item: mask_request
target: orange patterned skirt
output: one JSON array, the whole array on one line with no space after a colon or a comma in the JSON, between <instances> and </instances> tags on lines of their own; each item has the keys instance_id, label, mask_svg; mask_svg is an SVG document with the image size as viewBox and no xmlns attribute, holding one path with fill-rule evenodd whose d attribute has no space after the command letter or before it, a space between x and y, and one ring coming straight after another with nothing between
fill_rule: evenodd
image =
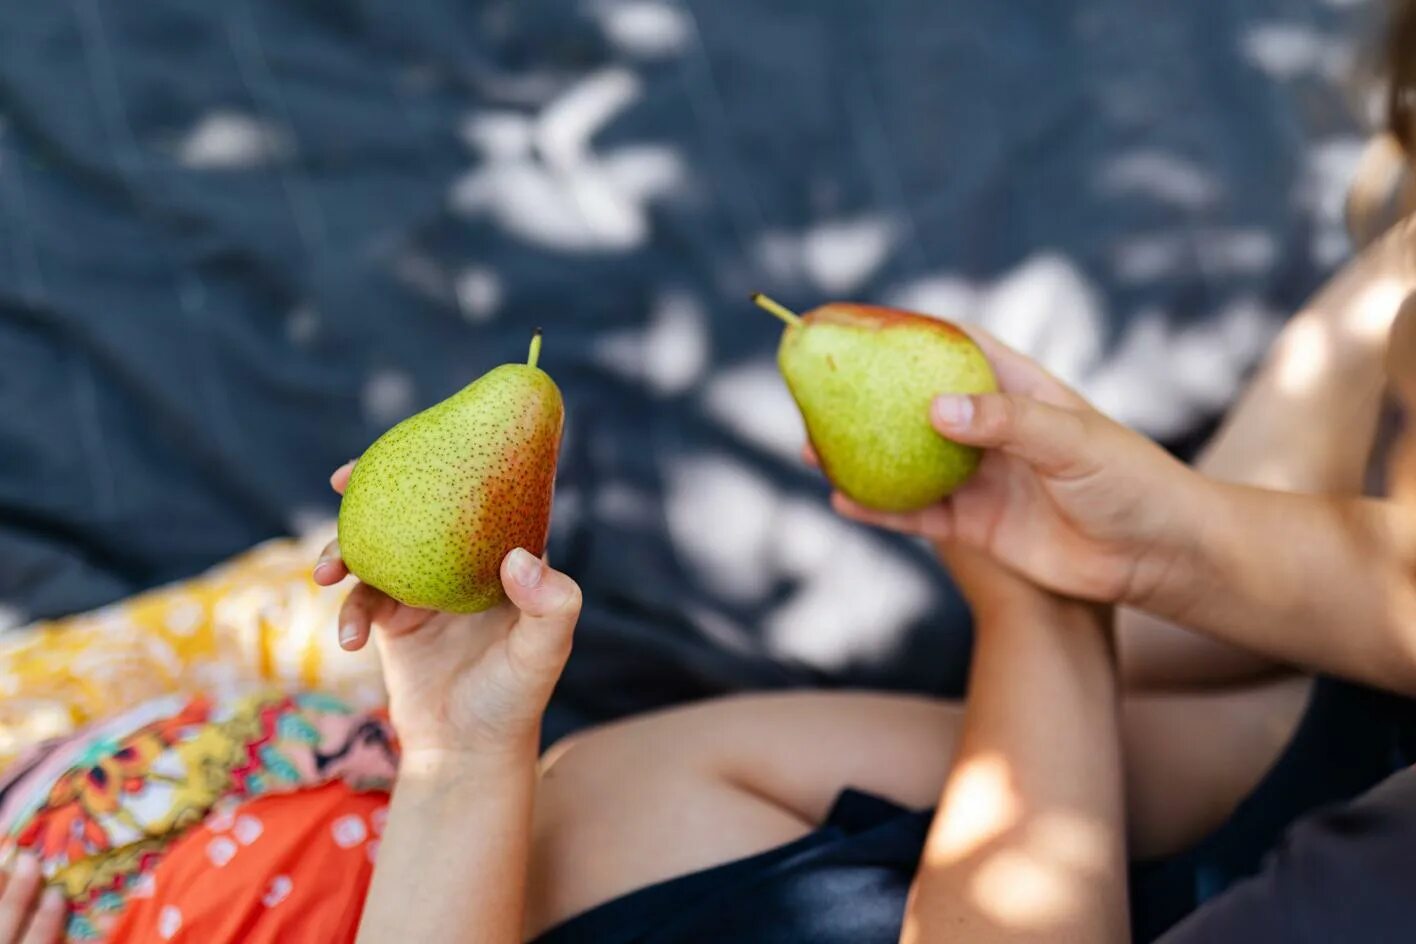
<instances>
[{"instance_id":1,"label":"orange patterned skirt","mask_svg":"<svg viewBox=\"0 0 1416 944\"><path fill-rule=\"evenodd\" d=\"M387 794L356 792L340 781L315 788L257 799L208 820L179 839L160 862L131 892L129 904L107 939L112 944L159 944L181 940L209 944L340 944L354 941L387 810Z\"/></svg>"}]
</instances>

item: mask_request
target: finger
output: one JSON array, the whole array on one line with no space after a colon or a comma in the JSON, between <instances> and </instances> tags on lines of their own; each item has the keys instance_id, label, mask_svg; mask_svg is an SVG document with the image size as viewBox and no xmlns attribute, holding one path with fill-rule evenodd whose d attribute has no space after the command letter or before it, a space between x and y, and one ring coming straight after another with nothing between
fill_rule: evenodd
<instances>
[{"instance_id":1,"label":"finger","mask_svg":"<svg viewBox=\"0 0 1416 944\"><path fill-rule=\"evenodd\" d=\"M1081 407L1086 405L1085 399L1031 358L1012 348L978 325L960 323L961 328L971 337L984 353L993 369L1002 390L1009 393L1028 396L1065 407Z\"/></svg>"},{"instance_id":2,"label":"finger","mask_svg":"<svg viewBox=\"0 0 1416 944\"><path fill-rule=\"evenodd\" d=\"M63 892L57 887L50 886L41 896L39 906L20 944L54 944L59 941L64 924L67 908Z\"/></svg>"},{"instance_id":3,"label":"finger","mask_svg":"<svg viewBox=\"0 0 1416 944\"><path fill-rule=\"evenodd\" d=\"M831 504L838 513L855 521L902 533L925 536L933 540L948 540L954 531L952 508L948 500L919 511L911 512L885 512L864 507L838 491L831 495Z\"/></svg>"},{"instance_id":4,"label":"finger","mask_svg":"<svg viewBox=\"0 0 1416 944\"><path fill-rule=\"evenodd\" d=\"M503 587L520 615L508 641L517 662L539 671L559 673L569 653L574 628L579 617L582 601L580 588L570 577L551 568L524 548L515 548L504 558L501 568Z\"/></svg>"},{"instance_id":5,"label":"finger","mask_svg":"<svg viewBox=\"0 0 1416 944\"><path fill-rule=\"evenodd\" d=\"M29 916L34 899L40 888L41 880L39 860L29 853L22 853L16 860L9 874L4 890L0 895L0 942L10 942L15 941Z\"/></svg>"},{"instance_id":6,"label":"finger","mask_svg":"<svg viewBox=\"0 0 1416 944\"><path fill-rule=\"evenodd\" d=\"M375 625L391 636L403 635L421 627L436 611L403 604L374 587L361 581L350 593L341 607L339 622L339 639L341 647L352 652L362 648L370 636Z\"/></svg>"},{"instance_id":7,"label":"finger","mask_svg":"<svg viewBox=\"0 0 1416 944\"><path fill-rule=\"evenodd\" d=\"M375 621L386 634L394 637L404 635L422 627L438 611L401 604L389 598L386 603L376 612Z\"/></svg>"},{"instance_id":8,"label":"finger","mask_svg":"<svg viewBox=\"0 0 1416 944\"><path fill-rule=\"evenodd\" d=\"M338 539L330 541L321 552L313 571L313 578L316 583L322 586L329 586L339 582L348 576L349 572L341 557Z\"/></svg>"},{"instance_id":9,"label":"finger","mask_svg":"<svg viewBox=\"0 0 1416 944\"><path fill-rule=\"evenodd\" d=\"M820 465L819 457L810 443L803 444L801 452L801 457L804 462L810 466L819 469Z\"/></svg>"},{"instance_id":10,"label":"finger","mask_svg":"<svg viewBox=\"0 0 1416 944\"><path fill-rule=\"evenodd\" d=\"M329 481L333 490L342 495L346 488L353 469L358 460L350 460L342 465L332 473Z\"/></svg>"},{"instance_id":11,"label":"finger","mask_svg":"<svg viewBox=\"0 0 1416 944\"><path fill-rule=\"evenodd\" d=\"M385 594L370 585L360 582L348 595L341 606L338 623L338 639L340 647L349 651L356 651L362 648L368 640L372 625L381 609L389 599Z\"/></svg>"},{"instance_id":12,"label":"finger","mask_svg":"<svg viewBox=\"0 0 1416 944\"><path fill-rule=\"evenodd\" d=\"M995 448L1020 459L1047 475L1059 477L1074 477L1092 472L1096 466L1093 412L1061 408L1027 396L997 393L966 396L940 396L932 402L930 415L932 423L941 434L955 441L986 448Z\"/></svg>"}]
</instances>

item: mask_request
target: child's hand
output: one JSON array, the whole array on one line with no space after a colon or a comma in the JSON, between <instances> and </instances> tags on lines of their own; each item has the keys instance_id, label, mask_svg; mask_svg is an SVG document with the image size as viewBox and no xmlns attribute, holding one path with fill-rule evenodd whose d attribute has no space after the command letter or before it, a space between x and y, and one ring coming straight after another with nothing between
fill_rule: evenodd
<instances>
[{"instance_id":1,"label":"child's hand","mask_svg":"<svg viewBox=\"0 0 1416 944\"><path fill-rule=\"evenodd\" d=\"M1001 393L937 398L931 409L931 423L952 440L988 448L977 474L944 502L918 512L891 515L863 508L838 493L832 499L837 510L854 519L892 529L979 548L1033 581L1065 595L1106 602L1143 602L1181 559L1202 498L1196 496L1199 477L1146 438L1108 419L1035 363L972 327L969 332L986 352L1000 381Z\"/></svg>"},{"instance_id":2,"label":"child's hand","mask_svg":"<svg viewBox=\"0 0 1416 944\"><path fill-rule=\"evenodd\" d=\"M445 754L528 751L535 757L541 716L568 657L581 602L579 586L525 550L512 550L501 563L501 579L509 601L480 614L451 614L404 606L368 584L359 583L345 600L340 616L340 645L349 650L361 649L372 632L380 653L392 722L400 737L405 758L422 753ZM348 575L335 541L324 550L315 569L315 581L328 586ZM330 483L342 495L352 463L335 472Z\"/></svg>"},{"instance_id":3,"label":"child's hand","mask_svg":"<svg viewBox=\"0 0 1416 944\"><path fill-rule=\"evenodd\" d=\"M52 944L60 940L67 908L63 893L55 886L41 892L44 885L39 864L32 855L22 854L8 868L0 869L0 944Z\"/></svg>"}]
</instances>

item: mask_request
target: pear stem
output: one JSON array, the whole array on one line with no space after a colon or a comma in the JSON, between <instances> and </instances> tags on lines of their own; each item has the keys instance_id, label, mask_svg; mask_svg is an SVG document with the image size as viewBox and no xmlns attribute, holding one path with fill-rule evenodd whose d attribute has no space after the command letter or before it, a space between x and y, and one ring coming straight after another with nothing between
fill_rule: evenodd
<instances>
[{"instance_id":1,"label":"pear stem","mask_svg":"<svg viewBox=\"0 0 1416 944\"><path fill-rule=\"evenodd\" d=\"M542 343L542 329L538 327L534 329L529 349L527 364L531 367L536 367L540 354Z\"/></svg>"},{"instance_id":2,"label":"pear stem","mask_svg":"<svg viewBox=\"0 0 1416 944\"><path fill-rule=\"evenodd\" d=\"M756 293L751 296L751 300L757 305L781 320L789 326L793 327L801 325L802 321L801 317L794 312L762 293Z\"/></svg>"}]
</instances>

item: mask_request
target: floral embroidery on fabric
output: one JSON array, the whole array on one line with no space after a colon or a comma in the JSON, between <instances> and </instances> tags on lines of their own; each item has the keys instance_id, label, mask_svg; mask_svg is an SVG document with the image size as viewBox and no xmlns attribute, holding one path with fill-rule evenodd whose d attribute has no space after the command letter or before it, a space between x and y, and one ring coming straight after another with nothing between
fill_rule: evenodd
<instances>
[{"instance_id":1,"label":"floral embroidery on fabric","mask_svg":"<svg viewBox=\"0 0 1416 944\"><path fill-rule=\"evenodd\" d=\"M337 643L337 616L347 587L317 587L309 577L313 560L334 530L316 528L307 538L272 540L194 579L154 590L90 613L7 632L0 642L0 771L6 770L30 748L163 697L203 692L221 698L265 687L328 692L359 708L374 708L385 701L373 647L359 653L342 652Z\"/></svg>"},{"instance_id":2,"label":"floral embroidery on fabric","mask_svg":"<svg viewBox=\"0 0 1416 944\"><path fill-rule=\"evenodd\" d=\"M387 789L396 767L396 744L386 719L380 712L358 712L342 701L320 694L259 693L230 699L192 698L178 710L155 719L135 710L136 724L125 732L111 721L99 731L55 743L0 791L0 854L15 845L40 854L46 874L64 889L74 908L69 935L76 940L100 940L140 881L151 874L173 841L195 824L224 825L230 832L210 862L219 866L260 837L261 825L247 816L223 823L232 806L246 800L341 780L355 790ZM46 763L50 755L64 759L62 766Z\"/></svg>"}]
</instances>

